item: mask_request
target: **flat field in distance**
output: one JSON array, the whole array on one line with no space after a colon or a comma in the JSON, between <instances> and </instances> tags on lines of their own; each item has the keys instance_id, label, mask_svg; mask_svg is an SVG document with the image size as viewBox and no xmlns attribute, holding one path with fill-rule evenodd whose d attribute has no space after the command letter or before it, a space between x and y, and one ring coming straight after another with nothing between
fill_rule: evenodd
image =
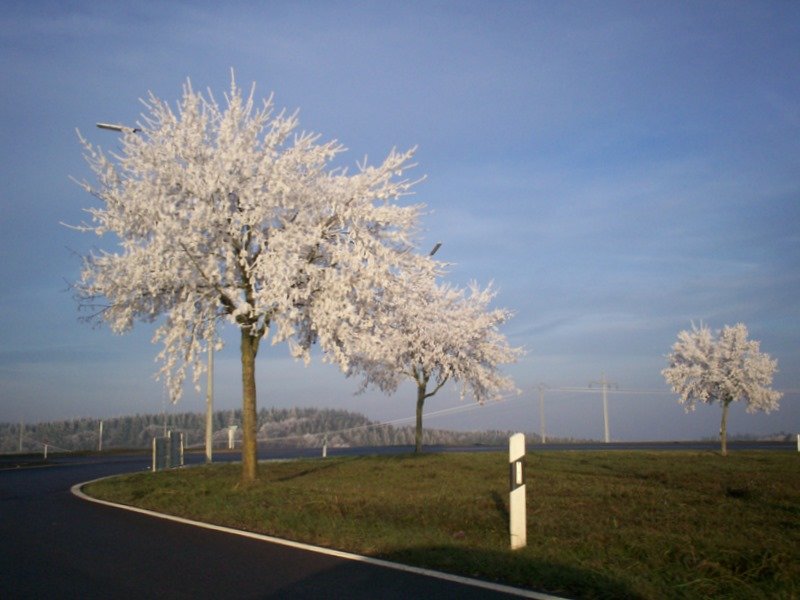
<instances>
[{"instance_id":1,"label":"flat field in distance","mask_svg":"<svg viewBox=\"0 0 800 600\"><path fill-rule=\"evenodd\" d=\"M125 476L92 484L83 490L91 496L193 519L574 598L797 598L800 594L800 455L792 452L734 452L725 457L713 452L566 451L529 453L526 458L528 547L513 552L508 549L508 457L501 453L464 453L316 459L261 463L258 483L242 487L239 464L223 464Z\"/></svg>"}]
</instances>

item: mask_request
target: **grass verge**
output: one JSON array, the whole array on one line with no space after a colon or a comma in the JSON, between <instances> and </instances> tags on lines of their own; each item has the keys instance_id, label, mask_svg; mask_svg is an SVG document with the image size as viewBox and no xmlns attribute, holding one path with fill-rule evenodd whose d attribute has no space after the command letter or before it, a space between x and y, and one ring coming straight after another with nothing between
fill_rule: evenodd
<instances>
[{"instance_id":1,"label":"grass verge","mask_svg":"<svg viewBox=\"0 0 800 600\"><path fill-rule=\"evenodd\" d=\"M794 452L738 452L725 457L710 452L538 452L527 456L528 547L514 552L509 551L507 456L493 453L315 459L262 464L256 485L241 486L239 465L214 465L174 471L130 475L91 484L83 491L95 497L217 524L444 571L576 598L797 598L800 593L800 459Z\"/></svg>"}]
</instances>

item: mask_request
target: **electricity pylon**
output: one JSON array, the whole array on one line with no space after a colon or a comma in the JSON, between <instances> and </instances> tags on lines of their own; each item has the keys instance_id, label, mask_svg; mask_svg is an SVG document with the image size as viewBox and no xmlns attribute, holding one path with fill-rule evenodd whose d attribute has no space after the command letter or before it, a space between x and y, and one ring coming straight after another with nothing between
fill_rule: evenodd
<instances>
[{"instance_id":1,"label":"electricity pylon","mask_svg":"<svg viewBox=\"0 0 800 600\"><path fill-rule=\"evenodd\" d=\"M604 372L603 372L601 380L597 382L592 382L588 385L591 387L594 385L600 385L602 390L603 400L604 426L604 439L605 443L609 443L610 441L609 422L608 413L608 404L607 395L609 387L618 387L616 383L612 383L608 381Z\"/></svg>"},{"instance_id":2,"label":"electricity pylon","mask_svg":"<svg viewBox=\"0 0 800 600\"><path fill-rule=\"evenodd\" d=\"M544 444L546 443L545 414L544 411L544 392L547 387L544 383L540 383L538 387L539 393L539 401L540 423L540 433L541 443Z\"/></svg>"}]
</instances>

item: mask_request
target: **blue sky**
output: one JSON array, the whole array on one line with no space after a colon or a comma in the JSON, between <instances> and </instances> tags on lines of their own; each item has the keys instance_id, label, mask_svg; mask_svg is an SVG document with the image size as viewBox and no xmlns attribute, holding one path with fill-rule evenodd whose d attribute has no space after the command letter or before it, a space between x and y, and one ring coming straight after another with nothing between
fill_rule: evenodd
<instances>
[{"instance_id":1,"label":"blue sky","mask_svg":"<svg viewBox=\"0 0 800 600\"><path fill-rule=\"evenodd\" d=\"M449 279L457 283L494 281L500 291L497 302L517 313L503 331L529 353L510 369L523 395L476 409L447 388L429 402L429 427L539 430L537 385L546 383L547 435L602 438L602 407L599 394L554 391L564 387L585 387L605 373L621 390L610 398L611 436L617 440L713 437L718 428L718 407L686 415L659 375L677 332L701 320L716 328L741 321L780 364L774 387L788 391L778 412L768 416L733 411L730 432L800 431L800 302L800 5L788 2L226 2L5 2L0 19L0 120L2 124L0 206L0 422L160 412L166 395L156 381L151 325L123 337L80 323L67 284L78 277L81 254L103 242L67 229L60 222L76 223L93 200L68 179L89 177L74 130L113 150L114 134L94 128L96 121L135 123L147 92L175 101L187 76L197 89L227 90L232 67L241 85L256 81L258 97L274 93L277 106L300 109L301 126L346 144L351 165L366 155L376 162L393 147L418 146L418 172L427 176L413 200L428 205L420 243L423 250L442 240L439 258L454 262ZM275 346L258 355L259 406L322 406L357 410L376 420L398 420L413 415L413 389L404 388L389 398L375 392L354 396L357 385L318 361L307 368L291 360L285 347ZM240 404L237 346L230 330L230 343L217 358L217 407L230 409ZM190 392L173 411L203 410L203 395Z\"/></svg>"}]
</instances>

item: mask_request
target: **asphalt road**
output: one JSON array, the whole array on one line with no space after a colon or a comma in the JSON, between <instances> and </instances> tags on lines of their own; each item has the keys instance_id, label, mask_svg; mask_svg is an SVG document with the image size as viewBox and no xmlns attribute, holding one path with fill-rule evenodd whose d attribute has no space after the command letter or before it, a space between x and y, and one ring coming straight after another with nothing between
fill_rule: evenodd
<instances>
[{"instance_id":1,"label":"asphalt road","mask_svg":"<svg viewBox=\"0 0 800 600\"><path fill-rule=\"evenodd\" d=\"M279 598L418 599L433 598L486 599L514 597L504 593L227 534L90 503L75 497L69 490L74 484L117 473L147 469L147 456L79 459L49 466L0 470L0 598L124 599L129 598Z\"/></svg>"}]
</instances>

